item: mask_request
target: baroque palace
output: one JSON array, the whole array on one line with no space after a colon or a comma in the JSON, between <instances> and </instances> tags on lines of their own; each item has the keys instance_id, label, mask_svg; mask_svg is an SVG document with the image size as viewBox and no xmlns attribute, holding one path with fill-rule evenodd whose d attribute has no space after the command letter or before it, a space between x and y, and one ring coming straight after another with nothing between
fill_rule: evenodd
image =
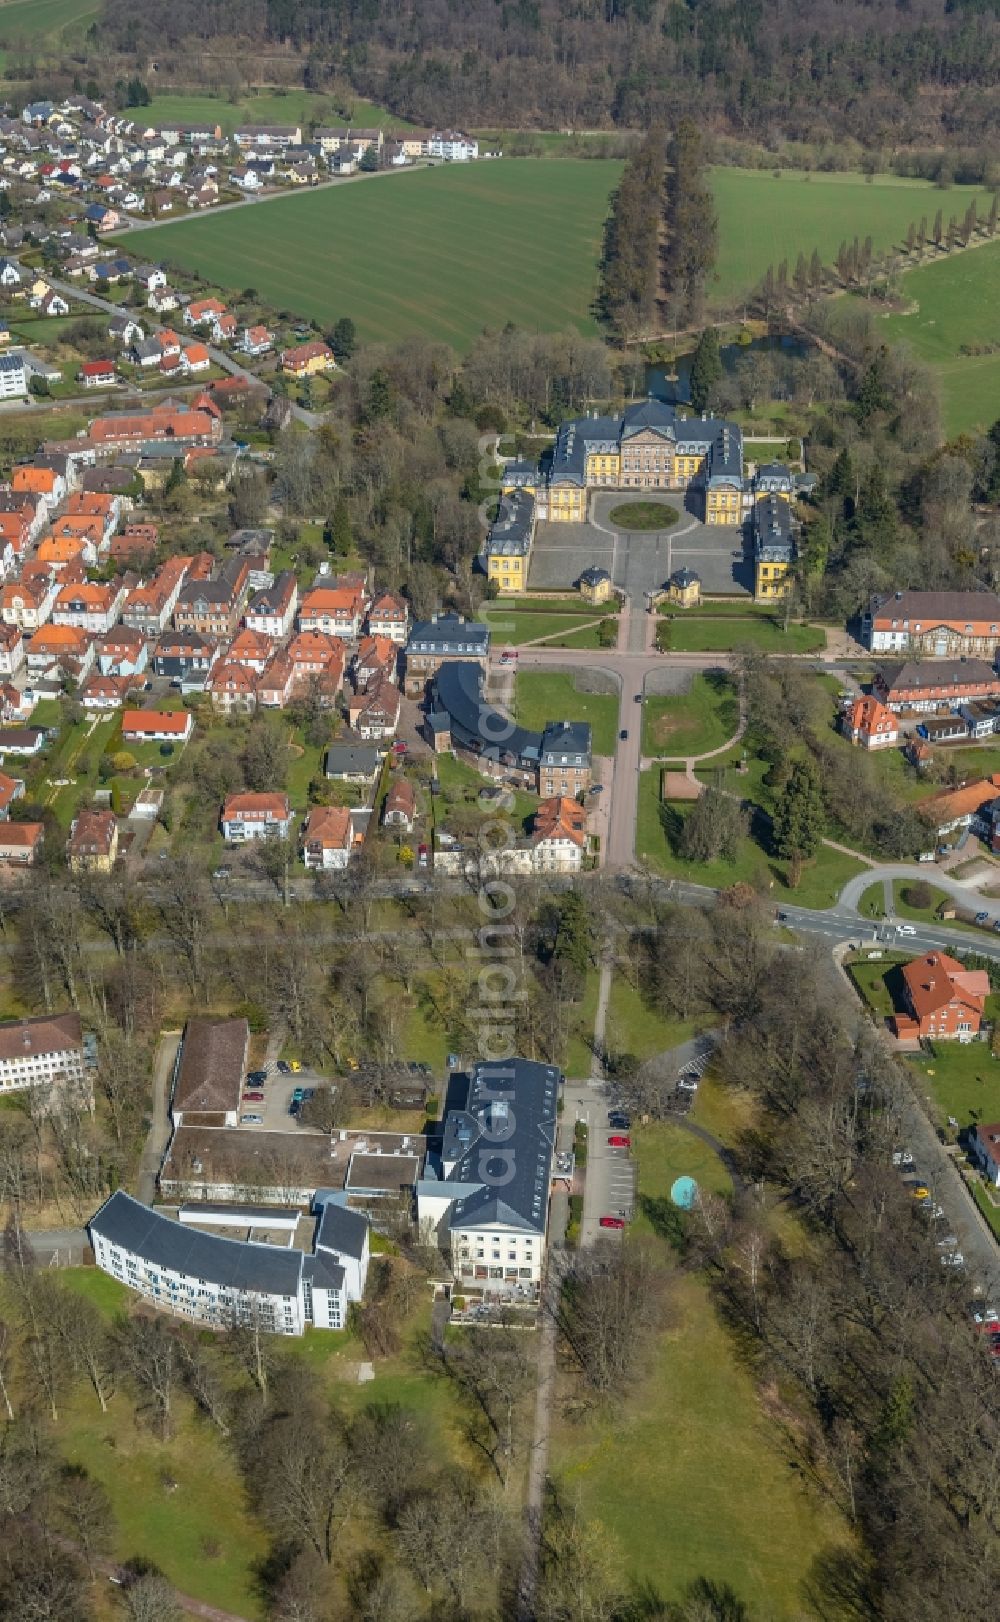
<instances>
[{"instance_id":1,"label":"baroque palace","mask_svg":"<svg viewBox=\"0 0 1000 1622\"><path fill-rule=\"evenodd\" d=\"M770 466L749 482L745 475L742 432L736 423L706 415L690 415L665 402L648 397L615 416L585 415L561 424L552 450L538 464L513 459L502 469L500 510L484 547L483 566L504 592L524 591L536 521L583 523L588 519L591 492L605 490L629 492L699 492L705 524L740 527L755 497L783 496L790 507L794 484L787 468ZM790 535L781 537L788 558L782 569L773 521L769 524L767 580L758 579L758 596L782 596L778 579L790 570L793 554Z\"/></svg>"}]
</instances>

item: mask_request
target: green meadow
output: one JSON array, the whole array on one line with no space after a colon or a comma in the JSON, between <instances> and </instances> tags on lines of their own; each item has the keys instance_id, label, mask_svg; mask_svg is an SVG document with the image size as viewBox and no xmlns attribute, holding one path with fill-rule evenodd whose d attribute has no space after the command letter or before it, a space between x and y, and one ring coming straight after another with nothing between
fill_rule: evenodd
<instances>
[{"instance_id":1,"label":"green meadow","mask_svg":"<svg viewBox=\"0 0 1000 1622\"><path fill-rule=\"evenodd\" d=\"M341 125L349 123L358 128L380 126L387 129L405 127L408 123L382 107L359 98L338 98L298 88L244 94L235 100L201 93L156 95L148 107L136 110L136 117L147 118L154 124L214 121L227 135L242 124L301 124L305 137L307 125L315 124ZM25 4L57 3L57 0L20 0Z\"/></svg>"},{"instance_id":2,"label":"green meadow","mask_svg":"<svg viewBox=\"0 0 1000 1622\"><path fill-rule=\"evenodd\" d=\"M0 5L0 44L9 47L23 43L33 47L44 37L58 35L75 23L89 22L101 10L99 0L10 0L10 3Z\"/></svg>"},{"instance_id":3,"label":"green meadow","mask_svg":"<svg viewBox=\"0 0 1000 1622\"><path fill-rule=\"evenodd\" d=\"M909 223L918 224L925 215L931 227L937 209L943 210L945 225L952 214L961 219L974 198L982 216L989 212L991 195L977 187L956 186L943 190L928 183L881 174L870 181L858 173L777 172L718 168L713 171L713 187L719 218L719 250L716 279L709 295L716 306L729 309L760 281L767 268L786 259L792 272L800 251L808 260L817 248L825 264L832 264L842 241L871 236L876 252L902 245Z\"/></svg>"},{"instance_id":4,"label":"green meadow","mask_svg":"<svg viewBox=\"0 0 1000 1622\"><path fill-rule=\"evenodd\" d=\"M141 235L141 254L199 274L222 289L241 289L250 283L271 304L326 323L350 315L364 339L394 342L416 331L465 351L483 328L512 322L527 330L559 330L571 325L588 334L598 330L592 311L603 223L621 165L607 160L568 160L557 163L499 160L399 173L178 224L161 226Z\"/></svg>"},{"instance_id":5,"label":"green meadow","mask_svg":"<svg viewBox=\"0 0 1000 1622\"><path fill-rule=\"evenodd\" d=\"M950 434L988 426L1000 416L1000 241L993 241L911 270L903 277L903 294L909 305L908 313L891 316L885 323L890 338L908 342L915 352L933 366L940 380L946 429ZM993 346L998 352L981 355L961 354L962 346Z\"/></svg>"}]
</instances>

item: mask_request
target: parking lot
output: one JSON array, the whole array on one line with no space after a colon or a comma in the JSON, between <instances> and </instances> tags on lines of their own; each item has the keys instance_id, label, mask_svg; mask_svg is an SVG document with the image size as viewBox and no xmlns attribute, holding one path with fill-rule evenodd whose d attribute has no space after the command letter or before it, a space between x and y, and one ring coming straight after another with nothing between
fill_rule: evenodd
<instances>
[{"instance_id":1,"label":"parking lot","mask_svg":"<svg viewBox=\"0 0 1000 1622\"><path fill-rule=\"evenodd\" d=\"M289 1110L293 1092L300 1087L317 1087L327 1079L306 1068L295 1074L282 1075L273 1064L269 1067L267 1081L258 1086L245 1080L241 1102L241 1125L249 1130L298 1132L307 1130ZM264 1093L263 1101L248 1100L245 1094L252 1091ZM260 1115L263 1119L258 1124L245 1121L246 1115Z\"/></svg>"}]
</instances>

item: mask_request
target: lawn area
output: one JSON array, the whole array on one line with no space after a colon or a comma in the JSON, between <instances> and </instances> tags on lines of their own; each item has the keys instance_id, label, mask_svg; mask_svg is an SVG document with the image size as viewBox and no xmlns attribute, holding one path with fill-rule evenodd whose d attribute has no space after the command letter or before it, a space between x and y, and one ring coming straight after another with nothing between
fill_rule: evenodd
<instances>
[{"instance_id":1,"label":"lawn area","mask_svg":"<svg viewBox=\"0 0 1000 1622\"><path fill-rule=\"evenodd\" d=\"M614 753L618 725L619 703L616 695L585 693L579 691L572 676L555 672L520 672L516 678L516 718L521 725L541 731L547 721L568 720L589 722L593 730L593 754L608 756Z\"/></svg>"},{"instance_id":2,"label":"lawn area","mask_svg":"<svg viewBox=\"0 0 1000 1622\"><path fill-rule=\"evenodd\" d=\"M599 970L592 966L587 972L582 999L576 1007L574 1027L567 1044L564 1066L565 1074L572 1079L582 1079L590 1076L592 1057L592 1042L596 1017L600 977Z\"/></svg>"},{"instance_id":3,"label":"lawn area","mask_svg":"<svg viewBox=\"0 0 1000 1622\"><path fill-rule=\"evenodd\" d=\"M96 1267L74 1267L60 1270L60 1282L99 1308L103 1316L110 1319L125 1310L134 1297L127 1288L109 1275Z\"/></svg>"},{"instance_id":4,"label":"lawn area","mask_svg":"<svg viewBox=\"0 0 1000 1622\"><path fill-rule=\"evenodd\" d=\"M879 880L865 889L858 904L859 914L864 917L874 919L882 919L884 915L884 884Z\"/></svg>"},{"instance_id":5,"label":"lawn area","mask_svg":"<svg viewBox=\"0 0 1000 1622\"><path fill-rule=\"evenodd\" d=\"M611 509L608 515L609 521L618 528L628 531L661 531L667 529L677 522L680 516L678 509L666 503L636 501L618 505Z\"/></svg>"},{"instance_id":6,"label":"lawn area","mask_svg":"<svg viewBox=\"0 0 1000 1622\"><path fill-rule=\"evenodd\" d=\"M908 226L926 216L931 223L938 208L961 219L974 198L982 216L988 213L991 195L977 187L954 186L944 193L929 183L882 174L869 180L859 173L779 172L749 171L726 167L713 170L712 181L719 217L719 250L711 298L716 308L729 308L760 281L769 264L775 267L786 257L793 266L800 250L808 260L815 247L826 265L833 265L841 241L870 236L876 253L903 244Z\"/></svg>"},{"instance_id":7,"label":"lawn area","mask_svg":"<svg viewBox=\"0 0 1000 1622\"><path fill-rule=\"evenodd\" d=\"M223 289L243 289L250 274L261 299L325 323L350 315L362 340L394 343L414 333L466 350L482 329L512 322L529 330L598 330L592 310L604 218L622 165L609 160L569 160L555 164L499 160L488 164L452 165L355 183L181 224L161 226L143 235L143 255L203 275Z\"/></svg>"},{"instance_id":8,"label":"lawn area","mask_svg":"<svg viewBox=\"0 0 1000 1622\"><path fill-rule=\"evenodd\" d=\"M815 1557L845 1539L840 1521L791 1463L772 1421L764 1414L753 1382L714 1311L707 1289L698 1277L674 1272L668 1279L670 1325L659 1338L648 1372L635 1389L598 1411L589 1410L582 1424L560 1416L554 1433L553 1472L565 1496L612 1536L611 1561L638 1585L649 1584L658 1600L676 1600L699 1575L731 1585L756 1618L787 1622L807 1614L805 1583ZM676 1176L690 1174L705 1188L726 1192L729 1177L709 1149L677 1126L661 1124L636 1132L640 1199L663 1200ZM652 1232L648 1216L640 1216L635 1227Z\"/></svg>"},{"instance_id":9,"label":"lawn area","mask_svg":"<svg viewBox=\"0 0 1000 1622\"><path fill-rule=\"evenodd\" d=\"M407 1061L429 1064L436 1075L445 1072L447 1055L451 1048L449 1034L424 1001L418 998L406 1015L401 1050Z\"/></svg>"},{"instance_id":10,"label":"lawn area","mask_svg":"<svg viewBox=\"0 0 1000 1622\"><path fill-rule=\"evenodd\" d=\"M224 1446L206 1422L197 1418L188 1399L177 1397L174 1435L165 1443L135 1422L133 1405L120 1395L102 1415L91 1390L79 1387L63 1409L58 1431L67 1460L82 1465L107 1488L117 1525L114 1554L123 1560L138 1553L152 1559L181 1591L252 1620L261 1616L263 1609L255 1572L266 1545L265 1535L251 1516L242 1482Z\"/></svg>"},{"instance_id":11,"label":"lawn area","mask_svg":"<svg viewBox=\"0 0 1000 1622\"><path fill-rule=\"evenodd\" d=\"M962 355L962 345L987 347L1000 344L1000 240L946 256L905 273L902 285L903 296L910 304L910 313L891 316L884 325L891 339L905 341L936 369L941 382L946 428L949 434L989 426L1000 413L1000 354ZM950 200L946 200L945 215L954 212Z\"/></svg>"},{"instance_id":12,"label":"lawn area","mask_svg":"<svg viewBox=\"0 0 1000 1622\"><path fill-rule=\"evenodd\" d=\"M644 1060L680 1044L696 1034L698 1021L682 1020L661 1012L649 1004L639 991L621 973L613 977L606 1027L606 1043L611 1051L619 1053L629 1052Z\"/></svg>"},{"instance_id":13,"label":"lawn area","mask_svg":"<svg viewBox=\"0 0 1000 1622\"><path fill-rule=\"evenodd\" d=\"M307 744L300 729L295 729L289 736L290 762L286 778L286 785L292 809L305 812L309 805L309 783L318 774L322 774L322 763L326 745L317 747ZM358 790L355 803L362 803L363 791Z\"/></svg>"},{"instance_id":14,"label":"lawn area","mask_svg":"<svg viewBox=\"0 0 1000 1622\"><path fill-rule=\"evenodd\" d=\"M695 674L688 693L673 695L648 695L644 701L642 745L644 755L662 757L666 755L683 757L707 753L725 745L735 732L739 721L739 706L737 694L731 680L721 672Z\"/></svg>"},{"instance_id":15,"label":"lawn area","mask_svg":"<svg viewBox=\"0 0 1000 1622\"><path fill-rule=\"evenodd\" d=\"M811 653L824 649L826 640L824 632L819 628L791 623L785 631L779 619L766 619L743 616L726 619L721 617L695 618L679 614L672 619L663 618L657 628L657 641L661 651L689 652L698 651L728 651L743 645L756 647L765 652L783 654Z\"/></svg>"},{"instance_id":16,"label":"lawn area","mask_svg":"<svg viewBox=\"0 0 1000 1622\"><path fill-rule=\"evenodd\" d=\"M994 1205L983 1182L977 1178L972 1183L972 1192L976 1202L991 1228L996 1238L1000 1241L1000 1207Z\"/></svg>"},{"instance_id":17,"label":"lawn area","mask_svg":"<svg viewBox=\"0 0 1000 1622\"><path fill-rule=\"evenodd\" d=\"M923 907L915 907L905 900L903 894L904 890L910 890L920 881L908 879L895 879L893 883L893 905L896 916L908 920L928 922L933 921L937 924L953 921L939 919L936 915L938 905L950 899L945 892L932 885L928 885L931 897L930 905Z\"/></svg>"},{"instance_id":18,"label":"lawn area","mask_svg":"<svg viewBox=\"0 0 1000 1622\"><path fill-rule=\"evenodd\" d=\"M764 441L748 440L745 435L744 440L745 456L759 465L772 461L785 461L789 454L789 441L785 439L777 439Z\"/></svg>"},{"instance_id":19,"label":"lawn area","mask_svg":"<svg viewBox=\"0 0 1000 1622\"><path fill-rule=\"evenodd\" d=\"M669 877L679 877L720 889L746 881L762 892L772 890L775 903L787 902L819 910L833 905L845 883L862 870L862 865L852 857L823 844L813 859L804 867L798 887L792 890L787 886L788 861L770 856L749 836L742 841L734 862L715 861L706 863L686 862L676 855L664 825L659 795L660 767L652 767L641 773L637 808L636 855L655 871ZM674 802L665 807L666 822L677 834L691 804Z\"/></svg>"},{"instance_id":20,"label":"lawn area","mask_svg":"<svg viewBox=\"0 0 1000 1622\"><path fill-rule=\"evenodd\" d=\"M673 1182L682 1175L692 1176L702 1190L728 1195L732 1189L731 1178L714 1151L701 1140L680 1126L667 1122L657 1122L633 1130L634 1151L638 1166L639 1209L642 1213L636 1225L653 1232L655 1217L643 1202L658 1202L668 1197Z\"/></svg>"},{"instance_id":21,"label":"lawn area","mask_svg":"<svg viewBox=\"0 0 1000 1622\"><path fill-rule=\"evenodd\" d=\"M849 962L846 967L853 984L869 1009L880 1019L888 1019L896 1007L902 1004L902 983L899 971L900 965L908 960L906 953L885 953L877 959L859 957Z\"/></svg>"},{"instance_id":22,"label":"lawn area","mask_svg":"<svg viewBox=\"0 0 1000 1622\"><path fill-rule=\"evenodd\" d=\"M505 608L501 616L480 612L480 619L489 623L494 646L519 646L544 636L549 646L598 646L597 628L601 620L607 616L600 607L586 613L573 615L555 612L511 611ZM582 643L574 637L574 633L593 639ZM582 627L589 627L584 633Z\"/></svg>"},{"instance_id":23,"label":"lawn area","mask_svg":"<svg viewBox=\"0 0 1000 1622\"><path fill-rule=\"evenodd\" d=\"M942 1127L951 1115L965 1128L973 1121L991 1122L1000 1119L1000 1060L993 1058L988 1043L979 1041L963 1045L955 1041L934 1043L934 1056L909 1057L907 1061L919 1075L918 1092L936 1105Z\"/></svg>"}]
</instances>

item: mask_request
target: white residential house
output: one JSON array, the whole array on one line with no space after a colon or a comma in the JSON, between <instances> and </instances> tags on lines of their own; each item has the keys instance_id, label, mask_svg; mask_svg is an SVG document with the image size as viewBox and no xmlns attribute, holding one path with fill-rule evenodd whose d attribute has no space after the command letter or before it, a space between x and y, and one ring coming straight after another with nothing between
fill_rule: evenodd
<instances>
[{"instance_id":1,"label":"white residential house","mask_svg":"<svg viewBox=\"0 0 1000 1622\"><path fill-rule=\"evenodd\" d=\"M158 284L149 291L147 298L147 307L158 315L178 309L180 302L178 294L165 284Z\"/></svg>"},{"instance_id":2,"label":"white residential house","mask_svg":"<svg viewBox=\"0 0 1000 1622\"><path fill-rule=\"evenodd\" d=\"M28 391L25 363L23 355L16 353L0 354L0 399L26 396Z\"/></svg>"},{"instance_id":3,"label":"white residential house","mask_svg":"<svg viewBox=\"0 0 1000 1622\"><path fill-rule=\"evenodd\" d=\"M25 650L23 638L20 628L15 625L0 623L0 677L10 677L16 673L25 662Z\"/></svg>"},{"instance_id":4,"label":"white residential house","mask_svg":"<svg viewBox=\"0 0 1000 1622\"><path fill-rule=\"evenodd\" d=\"M264 839L289 837L294 818L286 793L236 793L227 797L222 810L221 824L224 840L232 845Z\"/></svg>"},{"instance_id":5,"label":"white residential house","mask_svg":"<svg viewBox=\"0 0 1000 1622\"><path fill-rule=\"evenodd\" d=\"M279 639L286 637L292 629L298 605L298 590L296 577L293 571L285 570L277 574L272 585L256 593L248 604L244 619L245 627L270 638Z\"/></svg>"},{"instance_id":6,"label":"white residential house","mask_svg":"<svg viewBox=\"0 0 1000 1622\"><path fill-rule=\"evenodd\" d=\"M22 274L18 265L7 257L0 257L0 286L8 288L19 287L22 282Z\"/></svg>"},{"instance_id":7,"label":"white residential house","mask_svg":"<svg viewBox=\"0 0 1000 1622\"><path fill-rule=\"evenodd\" d=\"M449 161L468 161L478 158L479 148L477 139L457 131L435 131L430 134L428 141L428 154L433 157L439 157Z\"/></svg>"},{"instance_id":8,"label":"white residential house","mask_svg":"<svg viewBox=\"0 0 1000 1622\"><path fill-rule=\"evenodd\" d=\"M324 870L341 870L347 867L350 859L353 837L350 810L340 806L315 806L310 812L302 832L302 856L306 868Z\"/></svg>"},{"instance_id":9,"label":"white residential house","mask_svg":"<svg viewBox=\"0 0 1000 1622\"><path fill-rule=\"evenodd\" d=\"M405 645L408 633L408 606L402 598L391 592L382 592L372 603L368 613L367 625L369 634L373 636L384 636L401 645Z\"/></svg>"}]
</instances>

